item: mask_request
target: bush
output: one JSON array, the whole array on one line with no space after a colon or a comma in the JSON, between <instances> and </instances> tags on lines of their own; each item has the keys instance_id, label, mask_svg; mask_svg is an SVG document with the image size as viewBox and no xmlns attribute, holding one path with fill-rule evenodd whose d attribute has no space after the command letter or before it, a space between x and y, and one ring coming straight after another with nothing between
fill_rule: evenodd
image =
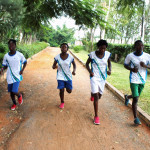
<instances>
[{"instance_id":1,"label":"bush","mask_svg":"<svg viewBox=\"0 0 150 150\"><path fill-rule=\"evenodd\" d=\"M75 48L73 48L76 53L78 53L82 50L84 50L84 47L80 45L76 46L73 47Z\"/></svg>"},{"instance_id":2,"label":"bush","mask_svg":"<svg viewBox=\"0 0 150 150\"><path fill-rule=\"evenodd\" d=\"M48 46L49 46L49 44L44 42L37 42L35 43L31 44L33 45L27 45L25 44L17 46L17 50L22 53L24 53L22 54L26 57L24 58L28 58L42 50Z\"/></svg>"},{"instance_id":3,"label":"bush","mask_svg":"<svg viewBox=\"0 0 150 150\"><path fill-rule=\"evenodd\" d=\"M0 53L3 53L8 52L8 46L5 44L0 44Z\"/></svg>"},{"instance_id":4,"label":"bush","mask_svg":"<svg viewBox=\"0 0 150 150\"><path fill-rule=\"evenodd\" d=\"M133 45L127 44L108 44L108 48L107 49L111 52L112 56L112 58L111 56L112 60L115 60L115 54L117 54L117 62L123 63L125 61L123 61L127 55L128 54L134 51L134 49ZM150 45L144 45L144 52L149 53L150 55Z\"/></svg>"},{"instance_id":5,"label":"bush","mask_svg":"<svg viewBox=\"0 0 150 150\"><path fill-rule=\"evenodd\" d=\"M109 43L108 46L107 50L111 52L112 56L111 54L111 59L114 61L121 63L124 63L124 60L127 55L128 54L134 51L134 49L133 45L127 44L113 44ZM91 52L91 42L85 41L87 40L82 40L82 42L85 48L84 50L85 50L89 52ZM146 45L148 44L144 45L144 52L145 52L150 54L150 45ZM93 46L93 50L94 52L97 48L96 43L94 43ZM115 59L115 54L118 57L116 58Z\"/></svg>"},{"instance_id":6,"label":"bush","mask_svg":"<svg viewBox=\"0 0 150 150\"><path fill-rule=\"evenodd\" d=\"M22 53L24 54L22 55L24 55L26 59L37 53L42 50L48 46L49 46L49 44L44 42L37 42L35 43L34 43L30 45L23 44L21 45L17 45L17 46L16 50ZM9 51L8 46L3 44L0 44L0 67L1 69L2 65L3 58L6 53L7 52Z\"/></svg>"}]
</instances>

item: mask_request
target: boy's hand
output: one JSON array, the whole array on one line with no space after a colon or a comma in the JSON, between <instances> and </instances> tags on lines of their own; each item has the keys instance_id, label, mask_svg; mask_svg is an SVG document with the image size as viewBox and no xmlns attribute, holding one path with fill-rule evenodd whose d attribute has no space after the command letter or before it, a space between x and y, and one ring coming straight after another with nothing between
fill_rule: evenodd
<instances>
[{"instance_id":1,"label":"boy's hand","mask_svg":"<svg viewBox=\"0 0 150 150\"><path fill-rule=\"evenodd\" d=\"M111 75L111 71L107 71L107 74L110 75Z\"/></svg>"},{"instance_id":2,"label":"boy's hand","mask_svg":"<svg viewBox=\"0 0 150 150\"><path fill-rule=\"evenodd\" d=\"M93 77L94 75L94 73L92 72L90 72L90 77Z\"/></svg>"},{"instance_id":3,"label":"boy's hand","mask_svg":"<svg viewBox=\"0 0 150 150\"><path fill-rule=\"evenodd\" d=\"M147 67L144 62L140 62L140 65L145 68L147 68Z\"/></svg>"},{"instance_id":4,"label":"boy's hand","mask_svg":"<svg viewBox=\"0 0 150 150\"><path fill-rule=\"evenodd\" d=\"M21 70L19 74L22 75L23 74L23 70Z\"/></svg>"},{"instance_id":5,"label":"boy's hand","mask_svg":"<svg viewBox=\"0 0 150 150\"><path fill-rule=\"evenodd\" d=\"M72 75L75 75L76 74L74 70L72 73Z\"/></svg>"},{"instance_id":6,"label":"boy's hand","mask_svg":"<svg viewBox=\"0 0 150 150\"><path fill-rule=\"evenodd\" d=\"M52 67L54 68L52 69L57 69L59 67L56 65Z\"/></svg>"},{"instance_id":7,"label":"boy's hand","mask_svg":"<svg viewBox=\"0 0 150 150\"><path fill-rule=\"evenodd\" d=\"M131 71L135 73L139 72L138 71L138 69L139 68L135 67L134 68L133 67Z\"/></svg>"}]
</instances>

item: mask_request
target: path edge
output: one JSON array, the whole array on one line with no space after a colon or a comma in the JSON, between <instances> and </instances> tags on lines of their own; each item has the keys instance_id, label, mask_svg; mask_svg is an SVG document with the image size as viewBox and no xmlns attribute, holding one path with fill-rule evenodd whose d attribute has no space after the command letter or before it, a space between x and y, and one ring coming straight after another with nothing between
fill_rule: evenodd
<instances>
[{"instance_id":1,"label":"path edge","mask_svg":"<svg viewBox=\"0 0 150 150\"><path fill-rule=\"evenodd\" d=\"M124 96L123 93L122 93L116 88L108 82L106 80L106 86L112 93L116 95L119 99L120 100L124 102L125 102ZM137 105L137 109L138 115L145 123L149 128L150 126L150 116L143 110L139 107ZM70 50L69 51L80 63L81 64L86 68L85 63L80 59ZM132 103L130 99L129 105L127 107L133 108L132 107Z\"/></svg>"}]
</instances>

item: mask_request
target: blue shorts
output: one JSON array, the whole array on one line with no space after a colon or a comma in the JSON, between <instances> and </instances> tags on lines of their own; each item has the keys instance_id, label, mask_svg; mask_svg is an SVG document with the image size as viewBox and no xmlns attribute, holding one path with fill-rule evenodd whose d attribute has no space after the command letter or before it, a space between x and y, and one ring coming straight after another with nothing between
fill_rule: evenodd
<instances>
[{"instance_id":1,"label":"blue shorts","mask_svg":"<svg viewBox=\"0 0 150 150\"><path fill-rule=\"evenodd\" d=\"M11 92L18 93L19 86L20 82L14 82L16 83L8 84L8 92Z\"/></svg>"},{"instance_id":2,"label":"blue shorts","mask_svg":"<svg viewBox=\"0 0 150 150\"><path fill-rule=\"evenodd\" d=\"M61 80L57 80L58 84L58 85L57 89L61 89L66 88L72 90L73 88L72 84L72 80L66 81Z\"/></svg>"}]
</instances>

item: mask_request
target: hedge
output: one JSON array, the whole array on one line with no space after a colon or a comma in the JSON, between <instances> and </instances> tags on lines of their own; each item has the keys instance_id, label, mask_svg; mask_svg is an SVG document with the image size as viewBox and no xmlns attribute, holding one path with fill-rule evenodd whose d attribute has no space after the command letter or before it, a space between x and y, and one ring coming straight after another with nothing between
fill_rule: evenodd
<instances>
[{"instance_id":1,"label":"hedge","mask_svg":"<svg viewBox=\"0 0 150 150\"><path fill-rule=\"evenodd\" d=\"M17 45L17 46L16 50L22 53L24 54L22 55L24 55L26 59L37 53L42 50L48 46L49 46L49 44L44 42L37 42L35 43L34 43L30 45L23 44L21 45ZM9 52L8 45L4 44L0 44L0 68L2 67L2 63L4 55Z\"/></svg>"},{"instance_id":2,"label":"hedge","mask_svg":"<svg viewBox=\"0 0 150 150\"><path fill-rule=\"evenodd\" d=\"M108 44L108 49L107 47L108 51L110 51L112 55L112 60L115 60L115 54L117 54L117 61L122 61L122 59L124 59L127 55L128 54L134 51L134 49L133 45L127 44ZM146 52L150 54L150 45L144 45L144 52Z\"/></svg>"}]
</instances>

